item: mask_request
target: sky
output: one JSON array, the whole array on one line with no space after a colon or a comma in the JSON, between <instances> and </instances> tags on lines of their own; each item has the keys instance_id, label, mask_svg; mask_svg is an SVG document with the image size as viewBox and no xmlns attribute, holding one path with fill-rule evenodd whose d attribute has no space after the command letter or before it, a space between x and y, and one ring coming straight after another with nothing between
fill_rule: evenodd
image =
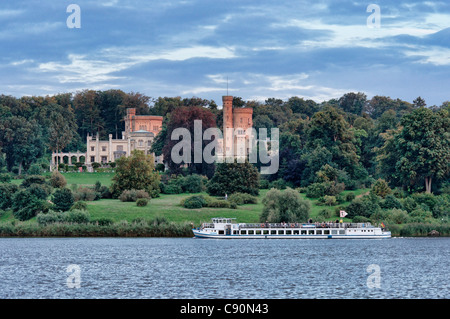
<instances>
[{"instance_id":1,"label":"sky","mask_svg":"<svg viewBox=\"0 0 450 319\"><path fill-rule=\"evenodd\" d=\"M97 90L120 89L126 92L139 92L152 97L197 97L214 100L219 106L223 95L239 96L244 100L263 101L271 97L286 100L294 95L319 102L339 97L349 92L364 92L369 99L378 94L411 102L418 96L424 98L428 106L439 105L450 99L450 1L417 1L413 0L359 1L304 0L288 1L165 0L157 1L108 0L102 1L68 0L2 0L0 4L0 93L19 97L27 95L49 95L91 89ZM70 4L78 5L80 12L67 10ZM78 21L80 28L71 26Z\"/></svg>"}]
</instances>

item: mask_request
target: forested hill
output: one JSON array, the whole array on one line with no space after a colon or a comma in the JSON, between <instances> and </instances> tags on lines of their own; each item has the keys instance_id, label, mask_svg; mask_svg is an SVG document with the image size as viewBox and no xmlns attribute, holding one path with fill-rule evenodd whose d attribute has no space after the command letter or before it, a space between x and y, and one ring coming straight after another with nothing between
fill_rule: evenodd
<instances>
[{"instance_id":1,"label":"forested hill","mask_svg":"<svg viewBox=\"0 0 450 319\"><path fill-rule=\"evenodd\" d=\"M348 187L358 187L362 184L370 184L378 178L384 178L393 187L401 187L405 190L438 192L448 186L450 155L450 101L438 106L428 106L420 96L411 103L403 100L382 96L375 96L369 100L364 93L347 93L341 97L320 103L298 97L292 97L287 100L271 98L264 102L246 101L239 97L234 98L233 107L253 107L253 120L255 129L276 127L280 129L280 168L278 173L270 176L271 180L282 179L294 186L307 186L314 182L331 180L342 181ZM136 108L139 115L150 114L164 116L164 129L154 145L154 150L161 152L167 137L167 132L173 113L180 109L200 108L215 120L217 126L222 127L221 102L197 98L164 97L154 98L135 92L127 93L120 90L97 91L85 90L74 94L66 93L43 97L25 97L0 96L0 170L11 171L18 167L26 171L35 163L48 162L51 151L85 151L86 134L98 134L105 139L111 134L119 139L124 128L123 118L127 108Z\"/></svg>"}]
</instances>

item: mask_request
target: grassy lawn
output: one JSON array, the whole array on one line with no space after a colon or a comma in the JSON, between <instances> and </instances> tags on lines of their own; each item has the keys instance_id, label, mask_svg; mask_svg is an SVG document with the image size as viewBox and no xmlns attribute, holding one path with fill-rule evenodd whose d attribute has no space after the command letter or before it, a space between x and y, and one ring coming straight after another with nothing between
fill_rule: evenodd
<instances>
[{"instance_id":1,"label":"grassy lawn","mask_svg":"<svg viewBox=\"0 0 450 319\"><path fill-rule=\"evenodd\" d=\"M137 218L151 219L158 216L163 217L170 221L177 222L191 222L197 225L202 222L206 222L215 217L225 217L236 218L236 222L242 222L255 223L259 222L259 216L263 208L262 201L268 190L260 190L260 194L258 197L258 204L239 205L237 209L216 208L187 209L179 205L182 199L194 195L192 194L180 194L170 195L162 194L157 198L151 199L146 207L137 207L136 203L128 202L124 202L114 199L104 199L87 203L89 212L92 219L108 218L114 221L126 220L130 222ZM82 173L72 172L63 174L67 181L69 187L75 184L79 186L92 186L98 181L105 186L110 186L114 173ZM334 213L336 207L337 206L320 206L316 205L317 199L310 199L306 197L304 193L299 193L302 198L311 202L311 208L310 217L315 218L323 208ZM0 222L5 222L14 220L11 211L6 211L0 217ZM367 193L368 189L360 189L352 191L344 191L343 195L352 192L357 196ZM14 183L20 184L23 180L13 180ZM350 202L345 202L339 206L346 206ZM334 214L332 220L338 219ZM344 221L350 221L350 220L344 217ZM29 221L34 222L35 218Z\"/></svg>"}]
</instances>

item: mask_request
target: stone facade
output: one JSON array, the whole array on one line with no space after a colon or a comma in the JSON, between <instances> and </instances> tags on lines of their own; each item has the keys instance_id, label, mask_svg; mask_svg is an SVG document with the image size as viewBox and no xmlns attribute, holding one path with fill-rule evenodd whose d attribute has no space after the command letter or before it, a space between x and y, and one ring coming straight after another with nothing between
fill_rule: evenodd
<instances>
[{"instance_id":1,"label":"stone facade","mask_svg":"<svg viewBox=\"0 0 450 319\"><path fill-rule=\"evenodd\" d=\"M219 146L222 151L221 156L230 157L243 157L248 156L250 150L249 145L250 136L247 133L247 129L254 127L252 118L253 112L253 108L233 108L232 104L233 96L222 96L223 104L223 139L219 141Z\"/></svg>"},{"instance_id":2,"label":"stone facade","mask_svg":"<svg viewBox=\"0 0 450 319\"><path fill-rule=\"evenodd\" d=\"M108 140L100 140L98 136L87 135L86 143L87 147L86 153L75 153L78 159L85 158L85 164L90 171L92 167L92 163L97 163L106 164L110 162L114 162L119 158L123 156L129 156L133 150L142 150L146 154L152 154L155 160L155 165L163 162L162 156L156 157L154 153L149 152L155 137L162 129L163 116L136 115L136 109L130 108L124 118L125 126L125 130L122 134L122 139L113 139L111 133ZM52 157L52 166L55 166L58 156L61 163L64 156L68 156L63 153L54 153ZM71 158L69 155L69 164L71 164Z\"/></svg>"}]
</instances>

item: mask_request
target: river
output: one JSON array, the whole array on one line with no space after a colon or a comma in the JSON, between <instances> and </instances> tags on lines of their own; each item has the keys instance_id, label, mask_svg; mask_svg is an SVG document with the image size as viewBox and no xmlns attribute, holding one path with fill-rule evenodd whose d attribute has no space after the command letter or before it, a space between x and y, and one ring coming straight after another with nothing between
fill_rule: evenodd
<instances>
[{"instance_id":1,"label":"river","mask_svg":"<svg viewBox=\"0 0 450 319\"><path fill-rule=\"evenodd\" d=\"M450 238L396 238L381 240L320 240L316 239L294 240L281 239L273 240L223 240L183 238L0 238L0 299L16 298L74 299L146 298L206 299L227 298L268 299L341 298L345 299L392 298L414 299L419 298L446 299L450 297L449 274Z\"/></svg>"}]
</instances>

